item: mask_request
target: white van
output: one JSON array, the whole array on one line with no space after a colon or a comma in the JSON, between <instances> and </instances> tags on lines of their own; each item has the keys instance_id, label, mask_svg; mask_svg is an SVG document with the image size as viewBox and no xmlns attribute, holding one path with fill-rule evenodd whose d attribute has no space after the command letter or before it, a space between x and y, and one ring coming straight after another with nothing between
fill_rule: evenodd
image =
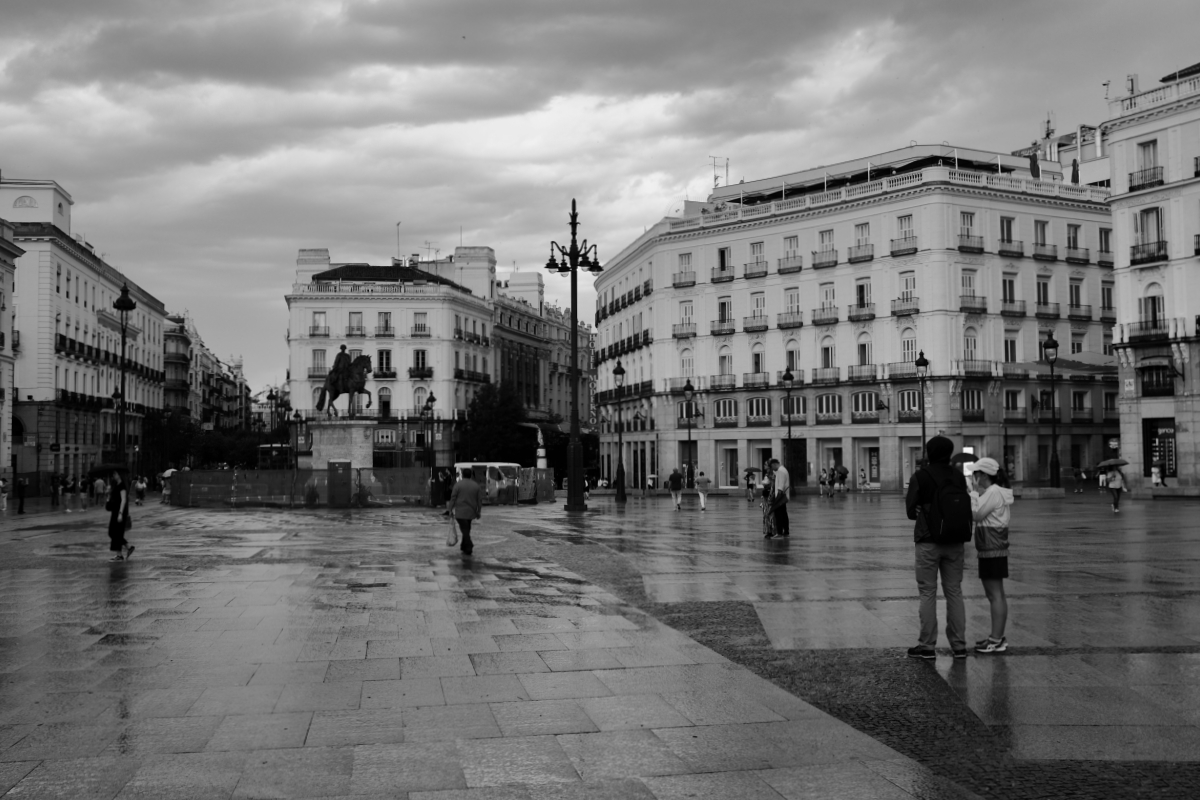
<instances>
[{"instance_id":1,"label":"white van","mask_svg":"<svg viewBox=\"0 0 1200 800\"><path fill-rule=\"evenodd\" d=\"M463 469L468 468L472 470L473 478L484 489L487 504L517 504L520 483L520 464L513 462L459 462L454 465L456 480L461 479Z\"/></svg>"}]
</instances>

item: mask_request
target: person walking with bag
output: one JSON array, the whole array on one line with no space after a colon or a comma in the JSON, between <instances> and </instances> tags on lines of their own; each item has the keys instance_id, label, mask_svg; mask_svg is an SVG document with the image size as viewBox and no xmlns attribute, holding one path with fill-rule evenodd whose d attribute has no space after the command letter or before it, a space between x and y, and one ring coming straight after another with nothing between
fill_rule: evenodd
<instances>
[{"instance_id":1,"label":"person walking with bag","mask_svg":"<svg viewBox=\"0 0 1200 800\"><path fill-rule=\"evenodd\" d=\"M473 554L473 544L470 533L473 521L480 520L484 496L482 488L473 478L473 471L469 468L462 468L461 477L454 485L447 503L447 510L451 518L451 524L457 522L462 535L460 550L465 557Z\"/></svg>"},{"instance_id":2,"label":"person walking with bag","mask_svg":"<svg viewBox=\"0 0 1200 800\"><path fill-rule=\"evenodd\" d=\"M131 557L135 547L126 541L125 534L131 527L131 520L129 514L129 493L128 488L119 472L113 471L111 480L109 496L105 507L110 513L110 519L108 527L108 533L110 540L110 550L116 554L111 560L115 562L126 560Z\"/></svg>"},{"instance_id":3,"label":"person walking with bag","mask_svg":"<svg viewBox=\"0 0 1200 800\"><path fill-rule=\"evenodd\" d=\"M1112 498L1112 509L1113 513L1119 513L1119 505L1122 492L1125 491L1125 482L1124 475L1118 467L1113 466L1108 469L1106 485Z\"/></svg>"},{"instance_id":4,"label":"person walking with bag","mask_svg":"<svg viewBox=\"0 0 1200 800\"><path fill-rule=\"evenodd\" d=\"M966 658L966 616L961 587L964 565L964 543L972 538L972 519L971 502L962 472L949 463L955 445L947 437L935 436L926 443L927 464L918 469L910 480L906 497L907 517L914 521L915 571L920 597L919 613L920 627L918 644L907 651L908 657L931 660L936 657L937 627L937 584L940 576L947 609L946 635L955 658Z\"/></svg>"},{"instance_id":5,"label":"person walking with bag","mask_svg":"<svg viewBox=\"0 0 1200 800\"><path fill-rule=\"evenodd\" d=\"M769 465L773 478L771 494L768 501L774 517L775 536L786 537L790 535L790 524L787 507L791 491L790 474L778 459L771 459Z\"/></svg>"},{"instance_id":6,"label":"person walking with bag","mask_svg":"<svg viewBox=\"0 0 1200 800\"><path fill-rule=\"evenodd\" d=\"M1009 577L1008 564L1010 511L1014 498L1007 476L993 458L982 458L967 467L973 472L974 490L971 495L972 514L974 522L974 543L978 554L979 573L990 607L991 631L988 637L976 643L975 652L983 654L1000 653L1008 649L1005 634L1008 609L1003 580Z\"/></svg>"}]
</instances>

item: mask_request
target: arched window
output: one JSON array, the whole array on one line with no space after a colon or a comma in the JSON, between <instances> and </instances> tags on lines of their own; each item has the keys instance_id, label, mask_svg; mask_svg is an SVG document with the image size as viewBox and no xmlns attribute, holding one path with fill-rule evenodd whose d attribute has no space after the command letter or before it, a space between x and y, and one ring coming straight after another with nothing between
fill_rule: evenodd
<instances>
[{"instance_id":1,"label":"arched window","mask_svg":"<svg viewBox=\"0 0 1200 800\"><path fill-rule=\"evenodd\" d=\"M874 363L873 358L873 348L870 333L864 332L859 335L857 342L857 356L859 365L870 365Z\"/></svg>"},{"instance_id":2,"label":"arched window","mask_svg":"<svg viewBox=\"0 0 1200 800\"><path fill-rule=\"evenodd\" d=\"M807 398L803 395L794 394L789 397L785 396L782 401L782 412L784 416L783 422L788 422L787 417L791 417L790 423L795 424L804 424L807 411Z\"/></svg>"},{"instance_id":3,"label":"arched window","mask_svg":"<svg viewBox=\"0 0 1200 800\"><path fill-rule=\"evenodd\" d=\"M821 367L827 369L836 368L837 364L836 355L836 348L834 340L832 336L825 336L820 345L821 359Z\"/></svg>"},{"instance_id":4,"label":"arched window","mask_svg":"<svg viewBox=\"0 0 1200 800\"><path fill-rule=\"evenodd\" d=\"M974 360L978 358L978 341L976 328L971 327L967 327L964 332L963 346L964 360Z\"/></svg>"},{"instance_id":5,"label":"arched window","mask_svg":"<svg viewBox=\"0 0 1200 800\"><path fill-rule=\"evenodd\" d=\"M1158 327L1163 319L1165 310L1163 292L1161 285L1157 283L1152 283L1147 286L1143 295L1138 301L1138 308L1139 320L1143 323L1148 323L1153 327Z\"/></svg>"},{"instance_id":6,"label":"arched window","mask_svg":"<svg viewBox=\"0 0 1200 800\"><path fill-rule=\"evenodd\" d=\"M765 350L762 343L757 343L752 347L751 356L751 372L756 373L766 373L766 363Z\"/></svg>"},{"instance_id":7,"label":"arched window","mask_svg":"<svg viewBox=\"0 0 1200 800\"><path fill-rule=\"evenodd\" d=\"M795 379L797 383L802 382L802 376L798 373L800 361L799 348L799 342L795 339L788 339L785 345L785 364L787 368L793 371Z\"/></svg>"},{"instance_id":8,"label":"arched window","mask_svg":"<svg viewBox=\"0 0 1200 800\"><path fill-rule=\"evenodd\" d=\"M718 357L719 375L733 375L733 359L731 349L727 346L722 346L719 351Z\"/></svg>"},{"instance_id":9,"label":"arched window","mask_svg":"<svg viewBox=\"0 0 1200 800\"><path fill-rule=\"evenodd\" d=\"M426 401L427 391L424 387L417 387L413 393L414 409L413 413L419 413Z\"/></svg>"},{"instance_id":10,"label":"arched window","mask_svg":"<svg viewBox=\"0 0 1200 800\"><path fill-rule=\"evenodd\" d=\"M736 400L727 398L714 401L714 415L713 424L719 426L736 426L738 412Z\"/></svg>"},{"instance_id":11,"label":"arched window","mask_svg":"<svg viewBox=\"0 0 1200 800\"><path fill-rule=\"evenodd\" d=\"M383 387L378 390L377 396L380 416L385 417L391 417L391 400L392 396L391 389L387 387Z\"/></svg>"},{"instance_id":12,"label":"arched window","mask_svg":"<svg viewBox=\"0 0 1200 800\"><path fill-rule=\"evenodd\" d=\"M877 422L879 418L878 407L878 393L873 391L859 392L852 395L852 422Z\"/></svg>"},{"instance_id":13,"label":"arched window","mask_svg":"<svg viewBox=\"0 0 1200 800\"><path fill-rule=\"evenodd\" d=\"M842 398L840 394L826 394L818 395L817 400L817 420L818 424L827 424L840 423L842 420Z\"/></svg>"},{"instance_id":14,"label":"arched window","mask_svg":"<svg viewBox=\"0 0 1200 800\"><path fill-rule=\"evenodd\" d=\"M693 353L690 349L686 349L681 352L680 357L681 361L680 368L680 373L681 377L689 378L694 376L694 360Z\"/></svg>"},{"instance_id":15,"label":"arched window","mask_svg":"<svg viewBox=\"0 0 1200 800\"><path fill-rule=\"evenodd\" d=\"M901 333L902 357L902 361L907 362L915 362L918 356L918 352L916 342L916 334L914 328L904 328Z\"/></svg>"},{"instance_id":16,"label":"arched window","mask_svg":"<svg viewBox=\"0 0 1200 800\"><path fill-rule=\"evenodd\" d=\"M747 424L770 424L771 420L771 403L770 398L764 397L752 397L747 400Z\"/></svg>"}]
</instances>

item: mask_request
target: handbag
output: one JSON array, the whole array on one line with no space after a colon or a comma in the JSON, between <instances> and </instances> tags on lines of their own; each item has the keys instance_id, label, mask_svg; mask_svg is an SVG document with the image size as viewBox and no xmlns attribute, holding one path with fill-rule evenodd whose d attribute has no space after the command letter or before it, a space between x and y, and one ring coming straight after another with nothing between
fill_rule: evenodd
<instances>
[{"instance_id":1,"label":"handbag","mask_svg":"<svg viewBox=\"0 0 1200 800\"><path fill-rule=\"evenodd\" d=\"M124 518L124 524L123 526L125 531L129 531L132 527L132 522L130 516L126 515Z\"/></svg>"},{"instance_id":2,"label":"handbag","mask_svg":"<svg viewBox=\"0 0 1200 800\"><path fill-rule=\"evenodd\" d=\"M449 528L446 539L447 546L452 547L456 545L458 541L458 533L455 516L451 515L449 517Z\"/></svg>"}]
</instances>

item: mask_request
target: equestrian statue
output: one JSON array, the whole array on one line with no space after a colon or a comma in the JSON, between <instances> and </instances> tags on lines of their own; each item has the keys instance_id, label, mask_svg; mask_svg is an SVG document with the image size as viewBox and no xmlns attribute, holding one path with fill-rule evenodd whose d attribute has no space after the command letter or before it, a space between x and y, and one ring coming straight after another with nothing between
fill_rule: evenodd
<instances>
[{"instance_id":1,"label":"equestrian statue","mask_svg":"<svg viewBox=\"0 0 1200 800\"><path fill-rule=\"evenodd\" d=\"M341 350L335 359L321 389L316 407L317 411L325 410L326 400L328 396L328 416L335 417L339 416L333 402L342 395L367 394L366 408L370 408L372 404L370 391L365 388L367 376L372 371L370 356L360 355L352 360L346 349L346 345L341 345ZM348 401L348 413L351 419L355 416L353 398Z\"/></svg>"}]
</instances>

